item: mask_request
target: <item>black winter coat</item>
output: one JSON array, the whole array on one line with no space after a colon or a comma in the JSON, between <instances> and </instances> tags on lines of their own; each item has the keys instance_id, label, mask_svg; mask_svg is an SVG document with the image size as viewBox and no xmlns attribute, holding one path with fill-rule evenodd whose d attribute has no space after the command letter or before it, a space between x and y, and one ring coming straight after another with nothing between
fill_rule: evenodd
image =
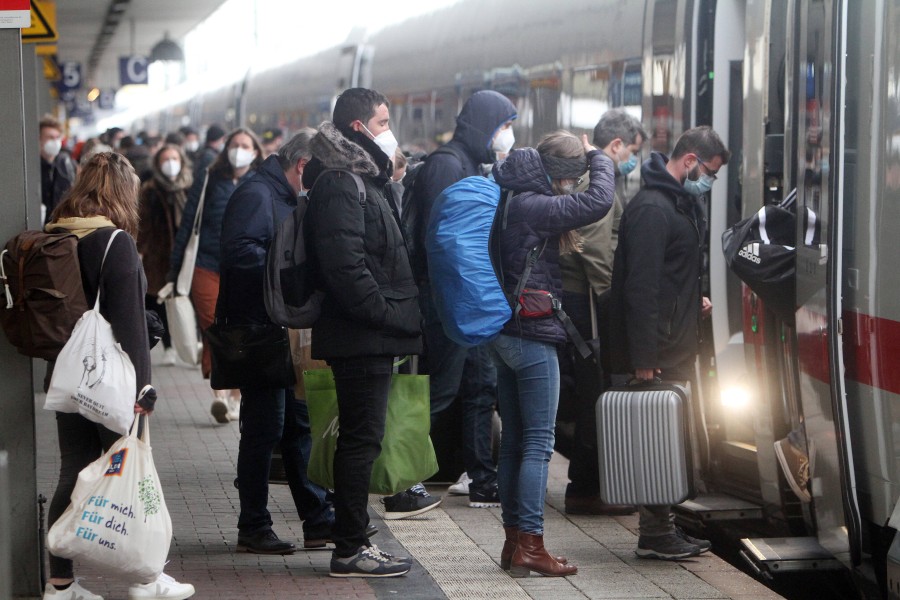
<instances>
[{"instance_id":1,"label":"black winter coat","mask_svg":"<svg viewBox=\"0 0 900 600\"><path fill-rule=\"evenodd\" d=\"M304 186L310 188L310 202L305 222L310 261L315 266L320 286L325 292L322 314L312 329L312 358L328 359L364 356L395 356L420 353L422 349L418 292L414 282L403 237L385 194L389 192L390 161L372 141L362 135L354 135L352 140L344 136L331 122L324 122L311 142L313 158L304 171ZM354 181L347 173L337 172L321 173L325 169L347 169L361 176L366 190L365 208L361 206Z\"/></svg>"},{"instance_id":2,"label":"black winter coat","mask_svg":"<svg viewBox=\"0 0 900 600\"><path fill-rule=\"evenodd\" d=\"M701 231L694 212L695 199L666 171L667 157L654 151L642 167L643 188L626 206L619 228L619 241L615 254L611 292L611 335L614 359L613 368L616 373L630 373L639 368L679 369L694 361L698 347L698 322L701 305L700 287Z\"/></svg>"},{"instance_id":3,"label":"black winter coat","mask_svg":"<svg viewBox=\"0 0 900 600\"><path fill-rule=\"evenodd\" d=\"M234 323L266 323L271 322L265 309L263 287L268 249L274 236L275 225L288 217L297 205L297 194L288 182L276 156L267 157L256 172L236 189L229 200L222 222L220 268L220 285L216 311L217 317L224 317Z\"/></svg>"},{"instance_id":4,"label":"black winter coat","mask_svg":"<svg viewBox=\"0 0 900 600\"><path fill-rule=\"evenodd\" d=\"M512 151L507 159L494 166L493 175L505 194L508 189L514 192L508 210L506 228L500 233L500 253L504 284L507 293L514 293L525 267L526 257L531 249L547 240L547 245L534 267L526 283L525 288L550 291L559 299L562 294L561 272L559 266L559 235L604 218L611 207L615 192L614 169L612 161L599 150L588 153L590 164L590 183L585 191L569 195L554 195L538 151L528 148ZM541 318L513 318L504 327L504 334L553 343L564 343L566 339L565 328L556 316Z\"/></svg>"}]
</instances>

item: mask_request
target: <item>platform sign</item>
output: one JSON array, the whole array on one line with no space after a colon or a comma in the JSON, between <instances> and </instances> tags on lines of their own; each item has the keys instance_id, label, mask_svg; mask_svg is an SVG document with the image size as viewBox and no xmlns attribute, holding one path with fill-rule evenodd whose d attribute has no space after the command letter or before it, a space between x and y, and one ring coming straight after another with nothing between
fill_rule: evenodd
<instances>
[{"instance_id":1,"label":"platform sign","mask_svg":"<svg viewBox=\"0 0 900 600\"><path fill-rule=\"evenodd\" d=\"M60 64L61 78L58 84L60 92L80 89L82 85L82 67L81 63L75 62L64 62Z\"/></svg>"},{"instance_id":2,"label":"platform sign","mask_svg":"<svg viewBox=\"0 0 900 600\"><path fill-rule=\"evenodd\" d=\"M119 58L120 84L122 86L138 84L148 84L148 58L144 56L125 56Z\"/></svg>"},{"instance_id":3,"label":"platform sign","mask_svg":"<svg viewBox=\"0 0 900 600\"><path fill-rule=\"evenodd\" d=\"M23 29L31 26L31 19L30 4L28 0L0 0L0 28L14 28Z\"/></svg>"},{"instance_id":4,"label":"platform sign","mask_svg":"<svg viewBox=\"0 0 900 600\"><path fill-rule=\"evenodd\" d=\"M50 0L30 0L31 26L22 30L22 39L23 43L52 43L58 41L58 34L56 18L56 5L54 1Z\"/></svg>"},{"instance_id":5,"label":"platform sign","mask_svg":"<svg viewBox=\"0 0 900 600\"><path fill-rule=\"evenodd\" d=\"M115 90L110 89L106 89L101 91L99 96L97 105L99 109L104 110L110 110L114 108L115 100Z\"/></svg>"}]
</instances>

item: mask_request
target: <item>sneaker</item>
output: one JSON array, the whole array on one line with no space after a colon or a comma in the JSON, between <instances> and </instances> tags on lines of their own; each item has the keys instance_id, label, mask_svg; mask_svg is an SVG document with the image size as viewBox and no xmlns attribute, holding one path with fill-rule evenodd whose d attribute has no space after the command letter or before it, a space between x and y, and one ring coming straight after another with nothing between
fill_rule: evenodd
<instances>
[{"instance_id":1,"label":"sneaker","mask_svg":"<svg viewBox=\"0 0 900 600\"><path fill-rule=\"evenodd\" d=\"M808 490L808 486L810 475L810 461L808 456L802 451L789 442L788 438L784 438L775 442L774 446L776 455L781 466L786 480L792 490L802 502L811 502L811 496Z\"/></svg>"},{"instance_id":2,"label":"sneaker","mask_svg":"<svg viewBox=\"0 0 900 600\"><path fill-rule=\"evenodd\" d=\"M469 495L470 491L469 487L472 482L472 479L468 477L467 472L463 472L458 479L456 483L449 486L447 491L448 495Z\"/></svg>"},{"instance_id":3,"label":"sneaker","mask_svg":"<svg viewBox=\"0 0 900 600\"><path fill-rule=\"evenodd\" d=\"M420 483L400 493L382 499L385 509L384 520L397 520L421 514L436 508L441 502L442 498L429 495L424 486Z\"/></svg>"},{"instance_id":4,"label":"sneaker","mask_svg":"<svg viewBox=\"0 0 900 600\"><path fill-rule=\"evenodd\" d=\"M472 489L469 494L469 507L476 508L489 508L501 506L498 487L495 483L483 489Z\"/></svg>"},{"instance_id":5,"label":"sneaker","mask_svg":"<svg viewBox=\"0 0 900 600\"><path fill-rule=\"evenodd\" d=\"M355 555L343 559L333 554L331 560L329 573L331 577L393 577L405 575L411 568L410 563L396 561L388 558L379 551L370 547L362 546Z\"/></svg>"},{"instance_id":6,"label":"sneaker","mask_svg":"<svg viewBox=\"0 0 900 600\"><path fill-rule=\"evenodd\" d=\"M676 526L675 531L676 535L688 543L699 547L701 554L710 550L712 546L711 542L708 540L697 538L689 535L680 528Z\"/></svg>"},{"instance_id":7,"label":"sneaker","mask_svg":"<svg viewBox=\"0 0 900 600\"><path fill-rule=\"evenodd\" d=\"M78 579L75 579L66 589L58 589L50 583L46 583L45 590L43 596L43 600L103 600L102 596L90 592L81 586Z\"/></svg>"},{"instance_id":8,"label":"sneaker","mask_svg":"<svg viewBox=\"0 0 900 600\"><path fill-rule=\"evenodd\" d=\"M291 554L295 552L296 548L293 543L280 540L276 534L270 529L251 535L238 535L237 551L242 552L246 552L258 554L279 555Z\"/></svg>"},{"instance_id":9,"label":"sneaker","mask_svg":"<svg viewBox=\"0 0 900 600\"><path fill-rule=\"evenodd\" d=\"M192 596L196 592L192 584L180 583L170 576L162 572L155 582L147 584L140 584L132 585L129 589L128 596L129 600L184 600Z\"/></svg>"},{"instance_id":10,"label":"sneaker","mask_svg":"<svg viewBox=\"0 0 900 600\"><path fill-rule=\"evenodd\" d=\"M372 544L370 547L371 550L378 553L389 560L411 564L412 564L412 559L409 557L397 557L377 547L376 545Z\"/></svg>"},{"instance_id":11,"label":"sneaker","mask_svg":"<svg viewBox=\"0 0 900 600\"><path fill-rule=\"evenodd\" d=\"M230 411L227 402L229 398L227 390L214 390L215 399L213 401L210 408L210 412L217 423L224 424L229 422L228 412Z\"/></svg>"},{"instance_id":12,"label":"sneaker","mask_svg":"<svg viewBox=\"0 0 900 600\"><path fill-rule=\"evenodd\" d=\"M167 366L171 366L175 365L178 361L177 352L174 347L170 347L165 349L163 358L161 364Z\"/></svg>"},{"instance_id":13,"label":"sneaker","mask_svg":"<svg viewBox=\"0 0 900 600\"><path fill-rule=\"evenodd\" d=\"M699 546L689 543L676 534L674 533L661 536L639 536L638 548L635 552L638 557L645 558L653 558L663 560L676 560L688 558L696 556L700 554L702 550Z\"/></svg>"},{"instance_id":14,"label":"sneaker","mask_svg":"<svg viewBox=\"0 0 900 600\"><path fill-rule=\"evenodd\" d=\"M231 390L226 402L228 408L226 416L229 421L239 421L241 404L241 395L239 390Z\"/></svg>"}]
</instances>

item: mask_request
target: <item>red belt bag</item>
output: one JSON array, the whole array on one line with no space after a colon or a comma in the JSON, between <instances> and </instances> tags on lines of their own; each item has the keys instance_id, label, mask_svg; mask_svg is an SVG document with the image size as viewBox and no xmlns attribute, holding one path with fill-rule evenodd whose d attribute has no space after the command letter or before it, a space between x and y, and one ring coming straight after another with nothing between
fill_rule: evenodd
<instances>
[{"instance_id":1,"label":"red belt bag","mask_svg":"<svg viewBox=\"0 0 900 600\"><path fill-rule=\"evenodd\" d=\"M517 315L522 318L537 318L551 316L560 308L560 304L550 291L524 288L517 299L519 306Z\"/></svg>"}]
</instances>

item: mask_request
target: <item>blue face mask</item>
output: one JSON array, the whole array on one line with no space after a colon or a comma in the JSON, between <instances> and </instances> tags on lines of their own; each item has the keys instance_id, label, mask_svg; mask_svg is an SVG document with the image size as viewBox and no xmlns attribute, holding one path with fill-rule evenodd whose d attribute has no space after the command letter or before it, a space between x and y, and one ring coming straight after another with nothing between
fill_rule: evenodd
<instances>
[{"instance_id":1,"label":"blue face mask","mask_svg":"<svg viewBox=\"0 0 900 600\"><path fill-rule=\"evenodd\" d=\"M696 197L702 196L710 191L713 183L713 179L704 173L701 173L699 178L696 180L686 179L683 186L687 192Z\"/></svg>"},{"instance_id":2,"label":"blue face mask","mask_svg":"<svg viewBox=\"0 0 900 600\"><path fill-rule=\"evenodd\" d=\"M633 171L636 167L638 163L637 154L632 153L630 157L627 161L620 161L618 164L618 168L620 172L623 176L626 176Z\"/></svg>"}]
</instances>

